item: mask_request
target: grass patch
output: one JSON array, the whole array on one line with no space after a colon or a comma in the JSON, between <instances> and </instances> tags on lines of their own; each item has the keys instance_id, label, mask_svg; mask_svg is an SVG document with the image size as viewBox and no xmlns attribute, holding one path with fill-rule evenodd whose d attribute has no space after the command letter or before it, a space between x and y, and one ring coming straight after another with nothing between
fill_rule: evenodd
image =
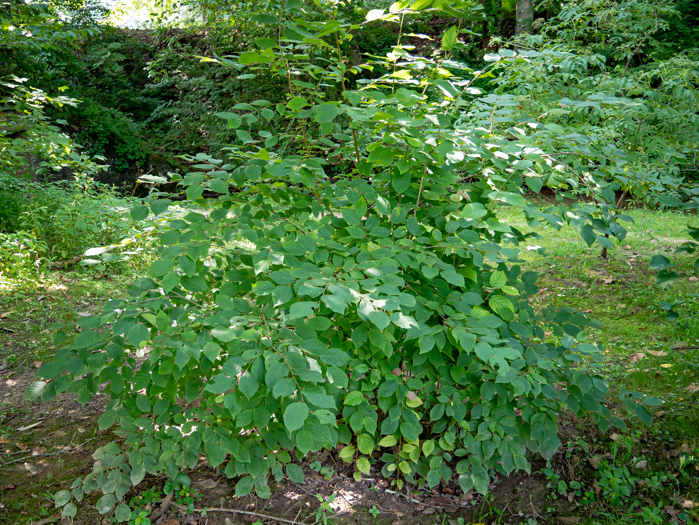
<instances>
[{"instance_id":1,"label":"grass patch","mask_svg":"<svg viewBox=\"0 0 699 525\"><path fill-rule=\"evenodd\" d=\"M695 524L699 518L699 349L698 282L692 271L694 258L684 254L674 255L674 249L687 239L687 223L693 221L685 214L633 208L627 213L634 221L627 224L628 236L602 260L598 246L588 247L572 227L564 227L560 231L544 230L540 238L530 240L523 250L524 266L540 273L540 293L533 299L538 306L553 305L581 310L602 323L602 328L588 332L588 339L604 345L606 357L603 371L612 386L611 404L615 406L615 396L623 389L659 398L663 403L653 411L655 424L650 428L631 418L628 430L603 437L589 424L578 421L562 455L554 460L548 468L551 508L553 512L562 499L575 504L570 513L583 517L578 523L666 523L670 520ZM673 260L680 279L666 289L655 284L655 272L649 269L650 258L658 253ZM531 231L519 210L507 209L504 215L524 232ZM682 300L678 320L670 320L660 305Z\"/></svg>"}]
</instances>

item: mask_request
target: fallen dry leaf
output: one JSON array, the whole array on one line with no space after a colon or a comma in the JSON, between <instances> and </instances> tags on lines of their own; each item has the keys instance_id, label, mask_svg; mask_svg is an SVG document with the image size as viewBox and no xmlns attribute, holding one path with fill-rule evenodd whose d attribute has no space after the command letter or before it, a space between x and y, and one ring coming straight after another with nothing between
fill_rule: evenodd
<instances>
[{"instance_id":1,"label":"fallen dry leaf","mask_svg":"<svg viewBox=\"0 0 699 525\"><path fill-rule=\"evenodd\" d=\"M631 363L635 363L645 358L646 356L643 352L638 352L630 356L629 360Z\"/></svg>"},{"instance_id":2,"label":"fallen dry leaf","mask_svg":"<svg viewBox=\"0 0 699 525\"><path fill-rule=\"evenodd\" d=\"M660 351L646 350L647 353L658 357L664 357L668 355L668 353L663 351Z\"/></svg>"},{"instance_id":3,"label":"fallen dry leaf","mask_svg":"<svg viewBox=\"0 0 699 525\"><path fill-rule=\"evenodd\" d=\"M28 449L28 445L23 443L17 443L15 444L17 448L23 451L25 451Z\"/></svg>"},{"instance_id":4,"label":"fallen dry leaf","mask_svg":"<svg viewBox=\"0 0 699 525\"><path fill-rule=\"evenodd\" d=\"M16 488L17 487L13 484L10 484L3 487L2 486L2 490L11 490Z\"/></svg>"},{"instance_id":5,"label":"fallen dry leaf","mask_svg":"<svg viewBox=\"0 0 699 525\"><path fill-rule=\"evenodd\" d=\"M25 462L24 464L24 468L33 476L37 474L38 474L38 468L35 466L29 463Z\"/></svg>"},{"instance_id":6,"label":"fallen dry leaf","mask_svg":"<svg viewBox=\"0 0 699 525\"><path fill-rule=\"evenodd\" d=\"M689 277L688 280L690 282L695 282L699 281L699 278L692 276L693 277Z\"/></svg>"},{"instance_id":7,"label":"fallen dry leaf","mask_svg":"<svg viewBox=\"0 0 699 525\"><path fill-rule=\"evenodd\" d=\"M191 484L195 485L197 488L209 490L216 488L218 485L214 480L208 479L203 479L205 480L196 481Z\"/></svg>"},{"instance_id":8,"label":"fallen dry leaf","mask_svg":"<svg viewBox=\"0 0 699 525\"><path fill-rule=\"evenodd\" d=\"M579 523L581 518L577 517L569 516L571 517L559 517L556 519L560 522L559 523L567 525L569 524L573 525Z\"/></svg>"},{"instance_id":9,"label":"fallen dry leaf","mask_svg":"<svg viewBox=\"0 0 699 525\"><path fill-rule=\"evenodd\" d=\"M699 391L699 383L693 383L688 386L687 389L689 393L695 393Z\"/></svg>"},{"instance_id":10,"label":"fallen dry leaf","mask_svg":"<svg viewBox=\"0 0 699 525\"><path fill-rule=\"evenodd\" d=\"M647 460L641 460L636 463L635 467L642 470L647 468Z\"/></svg>"}]
</instances>

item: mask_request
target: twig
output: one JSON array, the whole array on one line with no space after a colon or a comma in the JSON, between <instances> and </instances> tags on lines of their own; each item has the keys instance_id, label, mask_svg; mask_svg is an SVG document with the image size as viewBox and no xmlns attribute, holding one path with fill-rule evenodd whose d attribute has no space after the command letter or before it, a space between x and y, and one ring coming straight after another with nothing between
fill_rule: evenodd
<instances>
[{"instance_id":1,"label":"twig","mask_svg":"<svg viewBox=\"0 0 699 525\"><path fill-rule=\"evenodd\" d=\"M442 508L440 507L431 505L420 501L414 498L412 498L400 492L394 491L389 489L385 489L384 492L388 494L396 495L404 498L413 503L415 503L423 505L438 508Z\"/></svg>"},{"instance_id":2,"label":"twig","mask_svg":"<svg viewBox=\"0 0 699 525\"><path fill-rule=\"evenodd\" d=\"M55 522L53 521L59 519L60 515L56 515L56 516L45 518L37 522L31 522L30 525L45 525L51 523Z\"/></svg>"},{"instance_id":3,"label":"twig","mask_svg":"<svg viewBox=\"0 0 699 525\"><path fill-rule=\"evenodd\" d=\"M191 510L194 512L201 513L205 512L207 513L222 512L249 516L277 521L282 523L286 523L292 525L297 525L304 522L299 522L295 520L289 520L282 518L270 515L249 511L239 510L235 509L215 508L204 509L200 508L195 508Z\"/></svg>"},{"instance_id":4,"label":"twig","mask_svg":"<svg viewBox=\"0 0 699 525\"><path fill-rule=\"evenodd\" d=\"M351 510L346 510L339 513L331 515L333 516L328 516L328 523L330 520L330 518L334 519L351 513ZM312 525L317 525L323 521L323 519L321 518L313 523Z\"/></svg>"}]
</instances>

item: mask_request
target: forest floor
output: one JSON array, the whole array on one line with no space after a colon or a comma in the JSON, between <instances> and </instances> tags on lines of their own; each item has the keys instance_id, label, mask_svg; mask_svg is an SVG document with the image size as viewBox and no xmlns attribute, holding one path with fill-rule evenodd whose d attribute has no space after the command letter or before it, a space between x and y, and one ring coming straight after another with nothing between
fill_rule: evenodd
<instances>
[{"instance_id":1,"label":"forest floor","mask_svg":"<svg viewBox=\"0 0 699 525\"><path fill-rule=\"evenodd\" d=\"M168 525L247 523L365 523L420 524L522 523L526 524L699 523L699 287L688 256L672 256L673 250L684 241L688 216L634 208L627 238L602 261L598 248L588 248L573 229L552 230L523 248L524 267L540 272L540 292L534 299L537 306L551 305L578 309L603 322L603 328L589 332L589 339L604 345L606 356L604 371L613 388L609 406L616 407L615 396L621 389L638 390L664 400L654 411L655 424L647 428L631 418L628 430L603 434L588 420L564 416L559 429L563 444L551 462L533 459L533 472L495 480L487 497L461 493L455 482L428 492L394 494L380 477L353 482L351 469L332 453L307 458L305 484L283 483L273 488L272 499L234 498L233 482L204 462L189 473L192 485L168 498L163 495L164 478L145 478L142 492L128 495L134 523L148 525L146 518L165 510L155 522ZM51 325L96 311L109 297L119 297L134 277L131 272L108 274L78 269L52 271L35 281L9 282L0 280L0 524L59 523L51 496L91 470L93 450L114 438L108 431L99 431L96 422L107 400L98 395L84 407L71 395L46 403L23 401L23 392L34 381L38 367L54 355ZM662 254L676 260L681 279L666 289L656 286L648 264L654 254ZM99 516L91 505L84 504L74 523L88 524L111 523L110 517ZM670 320L660 304L676 302L679 319ZM525 221L513 211L508 218L526 231Z\"/></svg>"}]
</instances>

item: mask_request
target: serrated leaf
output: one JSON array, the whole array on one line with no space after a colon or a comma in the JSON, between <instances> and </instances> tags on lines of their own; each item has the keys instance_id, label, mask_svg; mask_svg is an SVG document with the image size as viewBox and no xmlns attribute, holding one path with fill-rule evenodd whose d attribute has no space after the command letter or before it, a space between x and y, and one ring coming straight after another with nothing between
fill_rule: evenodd
<instances>
[{"instance_id":1,"label":"serrated leaf","mask_svg":"<svg viewBox=\"0 0 699 525\"><path fill-rule=\"evenodd\" d=\"M239 498L248 495L252 490L254 483L254 479L251 475L247 475L240 479L236 485L235 492L235 496Z\"/></svg>"},{"instance_id":2,"label":"serrated leaf","mask_svg":"<svg viewBox=\"0 0 699 525\"><path fill-rule=\"evenodd\" d=\"M384 312L379 310L372 310L367 316L369 320L381 330L385 329L390 323L390 319L388 315Z\"/></svg>"},{"instance_id":3,"label":"serrated leaf","mask_svg":"<svg viewBox=\"0 0 699 525\"><path fill-rule=\"evenodd\" d=\"M43 381L38 381L33 383L29 386L25 392L24 396L24 400L29 401L33 401L40 397L47 387L47 383Z\"/></svg>"},{"instance_id":4,"label":"serrated leaf","mask_svg":"<svg viewBox=\"0 0 699 525\"><path fill-rule=\"evenodd\" d=\"M366 457L361 457L357 459L356 464L357 468L361 473L369 475L368 474L370 473L371 465L369 461Z\"/></svg>"},{"instance_id":5,"label":"serrated leaf","mask_svg":"<svg viewBox=\"0 0 699 525\"><path fill-rule=\"evenodd\" d=\"M442 38L442 49L445 51L449 51L454 48L454 47L458 41L458 29L454 26L450 27L444 34Z\"/></svg>"},{"instance_id":6,"label":"serrated leaf","mask_svg":"<svg viewBox=\"0 0 699 525\"><path fill-rule=\"evenodd\" d=\"M388 435L383 438L379 441L378 446L383 447L391 447L396 445L397 441L396 437L392 435Z\"/></svg>"},{"instance_id":7,"label":"serrated leaf","mask_svg":"<svg viewBox=\"0 0 699 525\"><path fill-rule=\"evenodd\" d=\"M506 274L502 271L497 271L492 273L490 277L490 287L497 289L504 287L507 283L507 278Z\"/></svg>"},{"instance_id":8,"label":"serrated leaf","mask_svg":"<svg viewBox=\"0 0 699 525\"><path fill-rule=\"evenodd\" d=\"M357 447L361 454L362 453L368 455L372 453L374 449L374 443L372 438L367 434L362 434L357 437Z\"/></svg>"}]
</instances>

